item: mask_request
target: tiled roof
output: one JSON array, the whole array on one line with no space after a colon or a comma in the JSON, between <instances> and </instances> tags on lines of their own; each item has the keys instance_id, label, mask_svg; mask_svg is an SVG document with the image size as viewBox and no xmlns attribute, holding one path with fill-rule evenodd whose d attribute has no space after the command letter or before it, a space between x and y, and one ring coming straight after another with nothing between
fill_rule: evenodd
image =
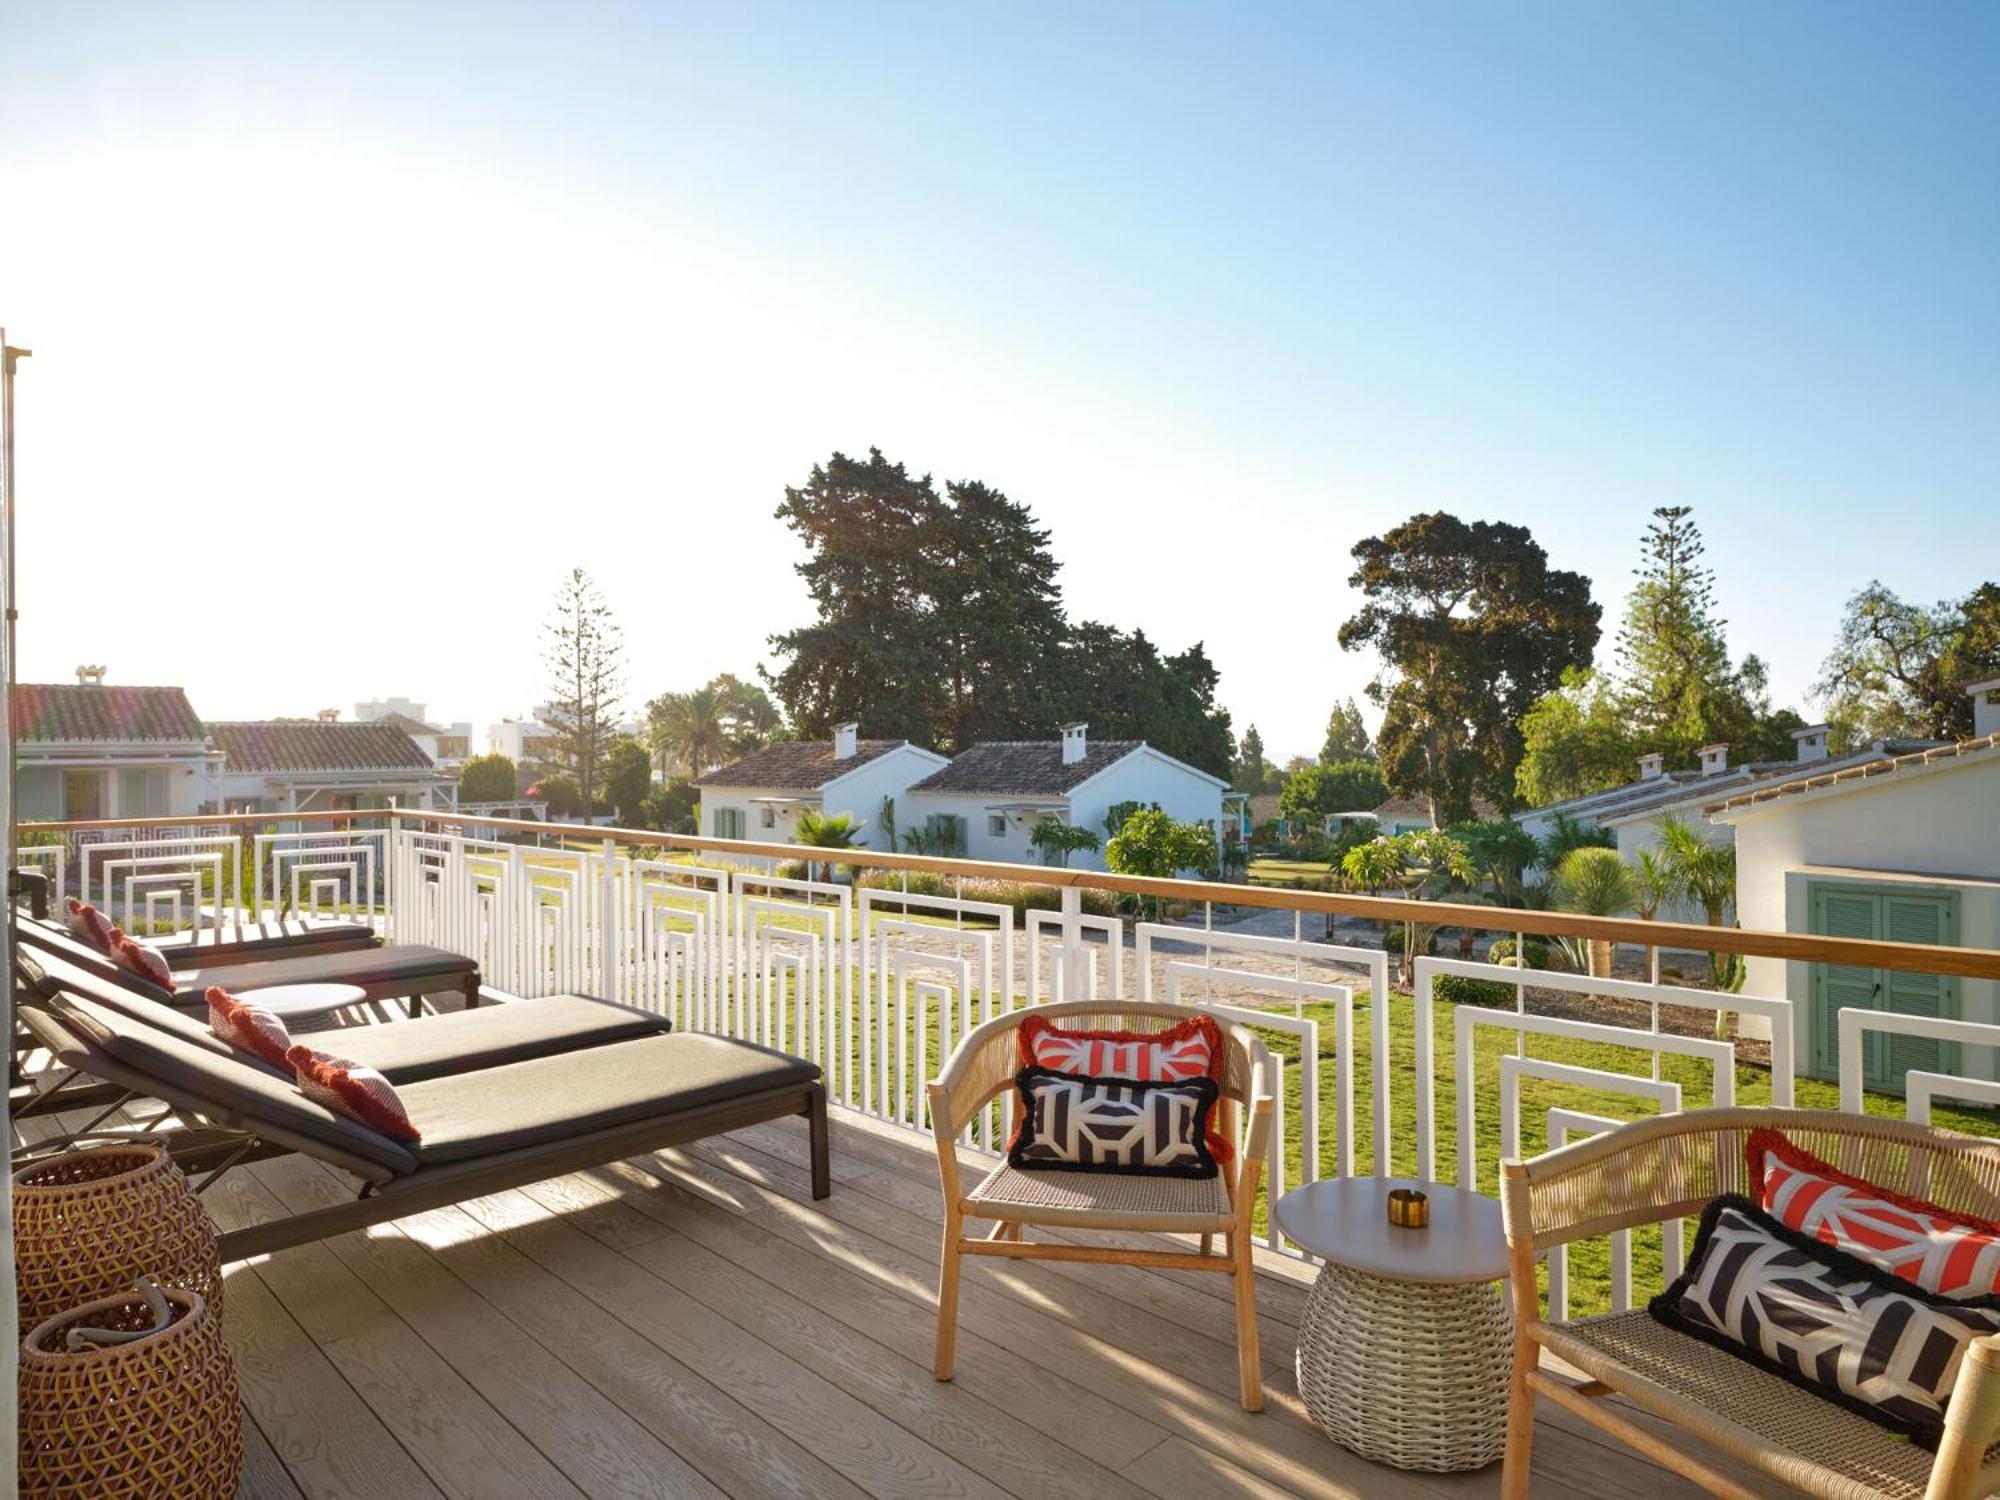
<instances>
[{"instance_id":1,"label":"tiled roof","mask_svg":"<svg viewBox=\"0 0 2000 1500\"><path fill-rule=\"evenodd\" d=\"M697 786L729 786L791 790L813 790L909 742L903 739L859 740L853 757L835 760L832 741L780 741L698 777Z\"/></svg>"},{"instance_id":2,"label":"tiled roof","mask_svg":"<svg viewBox=\"0 0 2000 1500\"><path fill-rule=\"evenodd\" d=\"M432 761L402 729L385 722L249 721L212 723L207 727L217 747L224 752L226 771L346 771L400 769L432 771Z\"/></svg>"},{"instance_id":3,"label":"tiled roof","mask_svg":"<svg viewBox=\"0 0 2000 1500\"><path fill-rule=\"evenodd\" d=\"M1825 788L1879 778L1886 775L2000 750L2000 732L1969 740L1931 746L1901 754L1881 753L1845 767L1823 763L1805 770L1802 774L1768 782L1750 791L1706 806L1704 812L1714 814L1738 810L1786 796L1818 791Z\"/></svg>"},{"instance_id":4,"label":"tiled roof","mask_svg":"<svg viewBox=\"0 0 2000 1500\"><path fill-rule=\"evenodd\" d=\"M364 722L392 725L412 735L419 734L438 734L446 732L437 727L396 712L392 712Z\"/></svg>"},{"instance_id":5,"label":"tiled roof","mask_svg":"<svg viewBox=\"0 0 2000 1500\"><path fill-rule=\"evenodd\" d=\"M1061 795L1145 745L1141 740L1088 741L1085 755L1073 764L1063 764L1061 741L983 741L962 752L946 766L913 785L911 791L944 793Z\"/></svg>"},{"instance_id":6,"label":"tiled roof","mask_svg":"<svg viewBox=\"0 0 2000 1500\"><path fill-rule=\"evenodd\" d=\"M17 684L12 692L12 726L16 739L24 741L86 741L201 742L204 730L181 687L67 684Z\"/></svg>"}]
</instances>

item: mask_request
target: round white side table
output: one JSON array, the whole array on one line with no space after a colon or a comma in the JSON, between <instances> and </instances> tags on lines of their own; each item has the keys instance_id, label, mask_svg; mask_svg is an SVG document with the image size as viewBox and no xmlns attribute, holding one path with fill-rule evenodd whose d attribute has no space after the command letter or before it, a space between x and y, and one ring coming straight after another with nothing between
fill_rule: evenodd
<instances>
[{"instance_id":1,"label":"round white side table","mask_svg":"<svg viewBox=\"0 0 2000 1500\"><path fill-rule=\"evenodd\" d=\"M1511 1311L1504 1289L1509 1264L1498 1202L1451 1186L1404 1179L1344 1178L1310 1183L1282 1196L1275 1208L1276 1223L1296 1244L1326 1260L1308 1297L1299 1335L1296 1366L1299 1389L1308 1411L1328 1436L1365 1458L1399 1468L1443 1472L1481 1467L1499 1458L1504 1444L1512 1338ZM1415 1229L1393 1226L1387 1219L1387 1192L1397 1186L1422 1186L1430 1201L1430 1224Z\"/></svg>"}]
</instances>

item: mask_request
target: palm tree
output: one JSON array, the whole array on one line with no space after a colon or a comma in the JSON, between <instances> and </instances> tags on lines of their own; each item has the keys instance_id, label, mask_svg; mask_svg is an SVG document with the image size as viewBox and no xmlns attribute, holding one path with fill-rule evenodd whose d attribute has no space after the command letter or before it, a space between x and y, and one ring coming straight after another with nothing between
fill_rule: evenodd
<instances>
[{"instance_id":1,"label":"palm tree","mask_svg":"<svg viewBox=\"0 0 2000 1500\"><path fill-rule=\"evenodd\" d=\"M1637 903L1637 890L1632 871L1612 848L1585 846L1572 849L1555 869L1555 904L1559 910L1609 918L1631 910ZM1587 967L1592 977L1611 977L1613 945L1608 939L1590 939L1587 948Z\"/></svg>"},{"instance_id":2,"label":"palm tree","mask_svg":"<svg viewBox=\"0 0 2000 1500\"><path fill-rule=\"evenodd\" d=\"M1728 909L1736 895L1736 853L1733 844L1711 843L1691 822L1674 814L1659 819L1661 850L1672 884L1673 895L1701 905L1708 926L1725 927ZM1733 992L1743 984L1743 965L1739 956L1710 952L1711 976L1718 991ZM1717 1011L1716 1028L1717 1038L1726 1038L1729 1023L1728 1012Z\"/></svg>"},{"instance_id":3,"label":"palm tree","mask_svg":"<svg viewBox=\"0 0 2000 1500\"><path fill-rule=\"evenodd\" d=\"M1642 920L1653 921L1660 909L1676 896L1676 885L1673 873L1663 852L1656 849L1642 849L1637 853L1633 866L1634 894L1634 909ZM1657 980L1655 965L1658 951L1657 945L1647 945L1646 954L1648 979Z\"/></svg>"},{"instance_id":4,"label":"palm tree","mask_svg":"<svg viewBox=\"0 0 2000 1500\"><path fill-rule=\"evenodd\" d=\"M689 781L723 761L731 746L725 721L727 706L722 695L710 685L688 693L665 693L648 704L649 736L654 753L660 757L663 774L670 763L678 764Z\"/></svg>"},{"instance_id":5,"label":"palm tree","mask_svg":"<svg viewBox=\"0 0 2000 1500\"><path fill-rule=\"evenodd\" d=\"M865 825L847 813L829 814L817 809L803 809L796 818L793 827L793 842L806 847L820 849L850 849L860 845ZM809 869L823 869L829 877L832 867L830 862L817 863L809 862Z\"/></svg>"}]
</instances>

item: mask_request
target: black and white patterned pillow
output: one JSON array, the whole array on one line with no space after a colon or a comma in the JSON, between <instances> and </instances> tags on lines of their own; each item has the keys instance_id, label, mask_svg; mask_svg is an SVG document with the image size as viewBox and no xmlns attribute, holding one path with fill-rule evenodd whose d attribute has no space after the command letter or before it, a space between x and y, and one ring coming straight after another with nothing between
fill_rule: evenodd
<instances>
[{"instance_id":1,"label":"black and white patterned pillow","mask_svg":"<svg viewBox=\"0 0 2000 1500\"><path fill-rule=\"evenodd\" d=\"M1034 1067L1022 1069L1015 1078L1022 1105L1020 1123L1009 1149L1008 1160L1016 1168L1105 1171L1192 1178L1214 1178L1219 1170L1207 1142L1208 1120L1218 1098L1217 1084L1207 1076L1173 1083L1097 1078Z\"/></svg>"},{"instance_id":2,"label":"black and white patterned pillow","mask_svg":"<svg viewBox=\"0 0 2000 1500\"><path fill-rule=\"evenodd\" d=\"M1893 1430L1934 1447L1966 1347L1972 1339L2000 1332L2000 1296L1955 1300L1933 1293L1787 1226L1740 1196L1716 1198L1705 1211L1685 1273L1649 1304L1655 1319L1721 1347Z\"/></svg>"}]
</instances>

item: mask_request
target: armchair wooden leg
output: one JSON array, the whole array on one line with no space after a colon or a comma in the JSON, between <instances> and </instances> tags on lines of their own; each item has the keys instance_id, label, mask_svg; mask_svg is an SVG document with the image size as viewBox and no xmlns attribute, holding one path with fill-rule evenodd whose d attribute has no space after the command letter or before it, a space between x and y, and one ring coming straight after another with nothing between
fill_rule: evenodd
<instances>
[{"instance_id":1,"label":"armchair wooden leg","mask_svg":"<svg viewBox=\"0 0 2000 1500\"><path fill-rule=\"evenodd\" d=\"M1509 1237L1510 1272L1507 1290L1513 1309L1514 1338L1500 1496L1502 1500L1527 1500L1530 1485L1531 1453L1537 1398L1529 1379L1539 1368L1540 1346L1529 1334L1540 1313L1533 1244L1525 1238Z\"/></svg>"},{"instance_id":2,"label":"armchair wooden leg","mask_svg":"<svg viewBox=\"0 0 2000 1500\"><path fill-rule=\"evenodd\" d=\"M1264 1408L1264 1393L1261 1372L1261 1356L1255 1304L1255 1269L1250 1238L1246 1233L1234 1233L1226 1237L1233 1262L1241 1402L1246 1411L1257 1412Z\"/></svg>"},{"instance_id":3,"label":"armchair wooden leg","mask_svg":"<svg viewBox=\"0 0 2000 1500\"><path fill-rule=\"evenodd\" d=\"M943 1233L938 1298L938 1313L934 1373L936 1380L945 1381L952 1379L954 1365L956 1321L961 1257L959 1224L955 1220L946 1224Z\"/></svg>"}]
</instances>

